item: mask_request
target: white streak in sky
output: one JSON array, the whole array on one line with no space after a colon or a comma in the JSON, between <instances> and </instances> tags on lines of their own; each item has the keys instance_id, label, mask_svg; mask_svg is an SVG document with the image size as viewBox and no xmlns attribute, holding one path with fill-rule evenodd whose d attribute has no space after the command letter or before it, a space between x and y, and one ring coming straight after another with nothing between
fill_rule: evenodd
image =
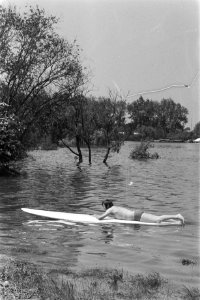
<instances>
[{"instance_id":1,"label":"white streak in sky","mask_svg":"<svg viewBox=\"0 0 200 300\"><path fill-rule=\"evenodd\" d=\"M174 84L164 87L160 89L151 90L147 91L137 92L139 93L132 94L126 97L128 98L139 95L149 94L151 93L155 93L169 89L174 88L190 88L194 83L199 73L199 71L198 71L190 84Z\"/></svg>"}]
</instances>

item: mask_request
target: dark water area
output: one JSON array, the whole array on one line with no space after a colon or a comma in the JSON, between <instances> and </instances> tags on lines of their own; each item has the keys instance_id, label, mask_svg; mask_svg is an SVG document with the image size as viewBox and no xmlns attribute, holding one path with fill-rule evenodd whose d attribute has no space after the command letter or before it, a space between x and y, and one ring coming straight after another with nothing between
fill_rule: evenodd
<instances>
[{"instance_id":1,"label":"dark water area","mask_svg":"<svg viewBox=\"0 0 200 300\"><path fill-rule=\"evenodd\" d=\"M90 267L103 267L120 268L133 274L140 273L158 272L162 275L178 284L197 287L199 283L199 152L200 148L199 144L155 144L151 152L158 152L161 158L157 160L142 161L130 160L129 155L130 151L136 144L128 141L122 148L120 154L112 153L108 161L109 168L101 162L106 150L98 148L93 150L93 164L89 166L86 158L80 169L76 167L73 155L66 149L59 149L55 151L32 151L26 159L20 163L22 168L27 174L18 178L0 178L0 257L9 257L26 260L37 264L47 269L64 269L69 267L77 270ZM104 212L100 202L106 198L112 199L116 205L121 205L133 209L140 209L157 215L181 213L185 218L186 225L182 227L156 227L144 226L138 227L123 225L67 225L24 213L20 208L25 207L56 211L92 214L100 214ZM190 259L198 264L183 265L181 259ZM85 149L83 154L88 154Z\"/></svg>"}]
</instances>

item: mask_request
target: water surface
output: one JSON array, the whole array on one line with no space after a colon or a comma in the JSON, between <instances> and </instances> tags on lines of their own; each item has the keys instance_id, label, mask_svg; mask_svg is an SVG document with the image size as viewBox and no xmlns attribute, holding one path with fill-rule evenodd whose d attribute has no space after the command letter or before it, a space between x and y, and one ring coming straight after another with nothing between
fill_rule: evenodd
<instances>
[{"instance_id":1,"label":"water surface","mask_svg":"<svg viewBox=\"0 0 200 300\"><path fill-rule=\"evenodd\" d=\"M198 224L199 220L199 144L156 144L151 152L157 151L161 158L157 160L137 161L129 159L130 150L136 145L128 141L123 147L120 154L112 154L108 161L109 167L101 163L105 150L98 148L93 151L93 164L89 166L86 158L81 168L76 167L73 155L65 149L61 149L54 151L34 151L29 153L29 157L20 163L27 175L19 178L0 178L0 254L27 260L35 263L45 268L63 269L69 267L77 269L92 267L105 267L120 268L134 274L140 272L144 274L155 271L179 284L198 286L199 270L199 265L183 266L181 262L183 258L187 259L198 260L199 254L198 242L199 238ZM101 203L106 198L112 199L116 205L121 205L134 209L138 209L157 214L174 214L181 213L186 219L186 227L139 227L116 225L89 225L71 226L53 222L27 214L21 211L21 207L25 207L48 210L93 214L103 214ZM88 152L84 150L84 156Z\"/></svg>"}]
</instances>

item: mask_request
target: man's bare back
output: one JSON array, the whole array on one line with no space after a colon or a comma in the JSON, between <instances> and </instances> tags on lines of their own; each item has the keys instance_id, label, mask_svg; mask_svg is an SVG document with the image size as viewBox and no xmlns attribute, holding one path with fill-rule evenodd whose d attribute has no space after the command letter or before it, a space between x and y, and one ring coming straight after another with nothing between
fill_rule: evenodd
<instances>
[{"instance_id":1,"label":"man's bare back","mask_svg":"<svg viewBox=\"0 0 200 300\"><path fill-rule=\"evenodd\" d=\"M169 221L178 220L183 224L184 224L184 220L183 216L179 214L175 215L167 215L157 216L152 214L146 213L140 210L135 210L135 211L125 208L117 206L113 206L113 204L111 200L106 200L102 202L102 204L106 210L105 213L98 217L99 221L110 215L111 216L116 219L127 220L134 220L144 222L156 222L158 223L164 221Z\"/></svg>"},{"instance_id":2,"label":"man's bare back","mask_svg":"<svg viewBox=\"0 0 200 300\"><path fill-rule=\"evenodd\" d=\"M125 208L117 206L113 206L108 209L107 209L105 213L99 217L99 220L103 219L107 216L109 215L116 219L129 220L134 220L134 218L135 212Z\"/></svg>"}]
</instances>

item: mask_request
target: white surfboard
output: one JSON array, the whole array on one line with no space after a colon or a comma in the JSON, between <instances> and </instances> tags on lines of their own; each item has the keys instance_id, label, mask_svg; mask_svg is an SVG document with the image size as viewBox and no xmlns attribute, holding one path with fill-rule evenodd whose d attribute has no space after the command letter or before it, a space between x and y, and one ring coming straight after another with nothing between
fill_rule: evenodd
<instances>
[{"instance_id":1,"label":"white surfboard","mask_svg":"<svg viewBox=\"0 0 200 300\"><path fill-rule=\"evenodd\" d=\"M26 208L22 208L23 211L31 214L43 217L45 217L58 220L64 220L70 222L78 223L91 224L107 224L111 223L122 224L139 225L160 226L180 226L182 222L178 221L166 222L158 223L154 223L135 221L112 219L106 218L102 220L98 220L95 216L84 214L77 214L71 213L59 212L40 210Z\"/></svg>"}]
</instances>

